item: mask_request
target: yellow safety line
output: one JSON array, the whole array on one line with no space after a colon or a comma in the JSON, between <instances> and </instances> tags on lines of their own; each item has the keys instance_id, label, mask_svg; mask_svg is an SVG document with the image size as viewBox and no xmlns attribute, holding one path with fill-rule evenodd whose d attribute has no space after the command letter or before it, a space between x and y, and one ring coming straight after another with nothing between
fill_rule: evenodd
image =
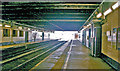
<instances>
[{"instance_id":1,"label":"yellow safety line","mask_svg":"<svg viewBox=\"0 0 120 71\"><path fill-rule=\"evenodd\" d=\"M17 46L25 46L27 44L32 44L42 42L44 41L37 41L35 42L31 42L25 43L21 43L10 45L0 46L0 48L4 49L5 48L9 48ZM46 41L48 40L43 40Z\"/></svg>"},{"instance_id":2,"label":"yellow safety line","mask_svg":"<svg viewBox=\"0 0 120 71\"><path fill-rule=\"evenodd\" d=\"M52 52L49 56L48 56L37 64L32 68L28 71L33 71L33 69L34 69L43 62L48 58L54 53L57 51Z\"/></svg>"}]
</instances>

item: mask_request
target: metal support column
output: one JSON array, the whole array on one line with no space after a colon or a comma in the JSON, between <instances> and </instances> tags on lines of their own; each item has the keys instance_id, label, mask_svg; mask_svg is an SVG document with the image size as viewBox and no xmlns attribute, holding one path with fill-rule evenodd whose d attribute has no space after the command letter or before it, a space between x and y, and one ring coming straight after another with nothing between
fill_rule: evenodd
<instances>
[{"instance_id":1,"label":"metal support column","mask_svg":"<svg viewBox=\"0 0 120 71\"><path fill-rule=\"evenodd\" d=\"M101 52L101 31L102 33L101 29L101 25L99 23L95 23L92 28L93 30L92 29L92 34L91 43L92 41L91 48L91 55L96 57L99 56L100 56Z\"/></svg>"},{"instance_id":2,"label":"metal support column","mask_svg":"<svg viewBox=\"0 0 120 71\"><path fill-rule=\"evenodd\" d=\"M42 40L44 40L44 32L42 32Z\"/></svg>"},{"instance_id":3,"label":"metal support column","mask_svg":"<svg viewBox=\"0 0 120 71\"><path fill-rule=\"evenodd\" d=\"M10 42L13 43L13 30L11 26L10 31Z\"/></svg>"},{"instance_id":4,"label":"metal support column","mask_svg":"<svg viewBox=\"0 0 120 71\"><path fill-rule=\"evenodd\" d=\"M93 56L94 55L93 50L94 52L93 48L94 44L94 24L92 24L91 27L91 41L90 39L91 45L91 55Z\"/></svg>"},{"instance_id":5,"label":"metal support column","mask_svg":"<svg viewBox=\"0 0 120 71\"><path fill-rule=\"evenodd\" d=\"M89 28L89 47L91 50L91 28Z\"/></svg>"},{"instance_id":6,"label":"metal support column","mask_svg":"<svg viewBox=\"0 0 120 71\"><path fill-rule=\"evenodd\" d=\"M25 42L28 42L28 31L25 31Z\"/></svg>"},{"instance_id":7,"label":"metal support column","mask_svg":"<svg viewBox=\"0 0 120 71\"><path fill-rule=\"evenodd\" d=\"M84 44L86 47L86 29L84 32Z\"/></svg>"},{"instance_id":8,"label":"metal support column","mask_svg":"<svg viewBox=\"0 0 120 71\"><path fill-rule=\"evenodd\" d=\"M84 29L82 32L82 43L83 45L85 41L84 40Z\"/></svg>"},{"instance_id":9,"label":"metal support column","mask_svg":"<svg viewBox=\"0 0 120 71\"><path fill-rule=\"evenodd\" d=\"M2 42L3 30L2 26L0 26L0 34L1 32L0 37L0 43ZM2 44L0 44L0 46L2 46Z\"/></svg>"},{"instance_id":10,"label":"metal support column","mask_svg":"<svg viewBox=\"0 0 120 71\"><path fill-rule=\"evenodd\" d=\"M48 40L50 40L50 33L48 33Z\"/></svg>"}]
</instances>

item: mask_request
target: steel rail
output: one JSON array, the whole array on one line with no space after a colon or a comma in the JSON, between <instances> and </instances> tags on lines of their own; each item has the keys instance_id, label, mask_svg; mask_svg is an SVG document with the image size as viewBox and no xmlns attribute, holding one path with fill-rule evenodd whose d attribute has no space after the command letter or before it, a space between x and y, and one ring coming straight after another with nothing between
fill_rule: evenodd
<instances>
[{"instance_id":1,"label":"steel rail","mask_svg":"<svg viewBox=\"0 0 120 71\"><path fill-rule=\"evenodd\" d=\"M48 46L34 50L33 50L29 52L27 52L25 53L14 57L0 62L0 64L4 64L5 63L19 58L24 56L35 52L46 48L51 45L48 45ZM53 45L54 45L54 44L53 43Z\"/></svg>"},{"instance_id":2,"label":"steel rail","mask_svg":"<svg viewBox=\"0 0 120 71\"><path fill-rule=\"evenodd\" d=\"M63 42L59 43L58 45L56 45L52 48L36 56L28 60L23 63L22 63L15 67L10 70L10 71L15 69L29 62L42 55L46 53L55 48L65 42Z\"/></svg>"}]
</instances>

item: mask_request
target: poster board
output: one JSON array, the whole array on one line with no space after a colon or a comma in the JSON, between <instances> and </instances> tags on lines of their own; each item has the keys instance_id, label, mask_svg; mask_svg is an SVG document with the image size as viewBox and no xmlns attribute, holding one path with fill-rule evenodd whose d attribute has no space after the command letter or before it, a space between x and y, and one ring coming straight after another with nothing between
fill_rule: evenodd
<instances>
[{"instance_id":1,"label":"poster board","mask_svg":"<svg viewBox=\"0 0 120 71\"><path fill-rule=\"evenodd\" d=\"M117 46L118 50L120 50L120 26L118 29L117 37L118 35L117 39L118 37Z\"/></svg>"}]
</instances>

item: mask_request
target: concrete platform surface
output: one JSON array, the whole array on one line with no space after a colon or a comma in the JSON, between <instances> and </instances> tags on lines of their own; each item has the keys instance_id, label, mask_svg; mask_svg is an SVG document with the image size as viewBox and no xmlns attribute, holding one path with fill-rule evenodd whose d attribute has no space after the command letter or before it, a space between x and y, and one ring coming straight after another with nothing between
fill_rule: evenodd
<instances>
[{"instance_id":1,"label":"concrete platform surface","mask_svg":"<svg viewBox=\"0 0 120 71\"><path fill-rule=\"evenodd\" d=\"M48 57L41 62L39 63L29 71L36 69L38 70L47 69L46 71L48 70L49 71L59 71L68 69L68 71L70 70L72 71L74 69L78 70L78 71L82 69L85 70L95 70L93 69L97 70L95 69L102 71L100 70L104 71L104 70L106 71L111 70L109 71L114 71L110 66L101 59L99 58L90 56L90 49L87 48L83 45L77 40L73 40L70 46L68 47L67 48L68 43L65 44Z\"/></svg>"},{"instance_id":2,"label":"concrete platform surface","mask_svg":"<svg viewBox=\"0 0 120 71\"><path fill-rule=\"evenodd\" d=\"M71 44L76 46L72 46L70 57L68 62L66 70L67 69L111 69L111 67L102 60L102 59L90 56L90 49L89 49L84 46L77 40L73 40L73 44Z\"/></svg>"}]
</instances>

